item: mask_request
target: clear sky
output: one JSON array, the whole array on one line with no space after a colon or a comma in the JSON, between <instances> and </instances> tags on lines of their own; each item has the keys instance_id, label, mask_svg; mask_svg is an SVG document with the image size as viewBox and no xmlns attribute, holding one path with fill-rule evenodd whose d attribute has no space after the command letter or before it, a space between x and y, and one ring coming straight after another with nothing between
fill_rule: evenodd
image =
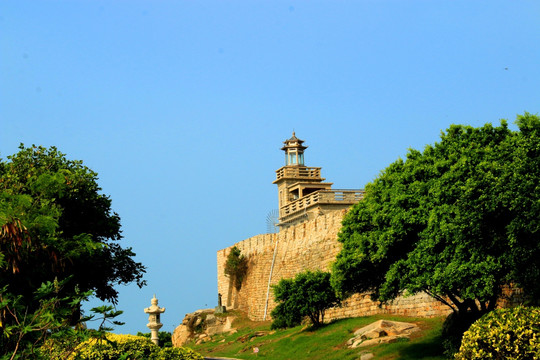
<instances>
[{"instance_id":1,"label":"clear sky","mask_svg":"<svg viewBox=\"0 0 540 360\"><path fill-rule=\"evenodd\" d=\"M147 288L120 287L119 309L126 324L115 331L122 333L146 331L147 316L143 311L155 292L165 310L163 330L172 331L188 312L217 305L216 252L246 238L266 232L266 215L278 205L274 171L283 165L282 142L294 132L307 143L306 166L322 166L323 176L337 188L361 188L411 147L419 149L438 140L441 131L453 123L477 126L504 118L514 121L516 114L540 112L540 1L407 0L309 1L54 0L2 0L0 4L0 157L16 153L19 143L54 146L98 172L103 192L112 198L114 210L122 217L124 245L133 247L138 259L148 267Z\"/></svg>"}]
</instances>

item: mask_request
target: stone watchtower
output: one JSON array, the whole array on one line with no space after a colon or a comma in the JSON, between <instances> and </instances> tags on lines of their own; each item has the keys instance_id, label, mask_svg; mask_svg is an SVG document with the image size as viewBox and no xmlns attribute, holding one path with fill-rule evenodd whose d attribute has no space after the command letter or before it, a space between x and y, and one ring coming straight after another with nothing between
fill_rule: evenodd
<instances>
[{"instance_id":1,"label":"stone watchtower","mask_svg":"<svg viewBox=\"0 0 540 360\"><path fill-rule=\"evenodd\" d=\"M332 183L325 183L321 175L321 167L308 167L304 165L304 152L307 147L303 145L304 141L297 138L293 132L292 137L284 141L284 146L280 149L285 152L285 165L276 171L276 179L273 183L278 186L279 216L279 225L281 230L314 218L330 211L346 209L361 199L363 195L363 190L331 190Z\"/></svg>"}]
</instances>

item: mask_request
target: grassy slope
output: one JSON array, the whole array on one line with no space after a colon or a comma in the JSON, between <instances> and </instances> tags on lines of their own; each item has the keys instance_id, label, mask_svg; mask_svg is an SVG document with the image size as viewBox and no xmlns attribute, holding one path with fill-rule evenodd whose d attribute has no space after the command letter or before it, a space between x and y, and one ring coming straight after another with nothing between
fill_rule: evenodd
<instances>
[{"instance_id":1,"label":"grassy slope","mask_svg":"<svg viewBox=\"0 0 540 360\"><path fill-rule=\"evenodd\" d=\"M270 331L270 322L251 322L242 317L233 324L239 329L237 333L229 335L214 335L210 341L197 345L192 343L186 345L206 356L217 356L245 359L265 358L274 360L287 359L301 360L306 359L314 360L321 359L327 360L338 359L342 360L357 359L362 352L372 352L379 359L418 359L427 360L436 359L441 360L446 358L442 355L441 339L440 335L443 318L425 319L379 315L375 316L339 320L315 330L301 326L284 330ZM419 325L422 331L415 334L412 339L389 344L383 344L364 348L350 349L346 346L347 340L352 337L353 331L380 319L413 322ZM253 353L253 347L258 347L260 351L257 355ZM258 332L264 336L252 336Z\"/></svg>"}]
</instances>

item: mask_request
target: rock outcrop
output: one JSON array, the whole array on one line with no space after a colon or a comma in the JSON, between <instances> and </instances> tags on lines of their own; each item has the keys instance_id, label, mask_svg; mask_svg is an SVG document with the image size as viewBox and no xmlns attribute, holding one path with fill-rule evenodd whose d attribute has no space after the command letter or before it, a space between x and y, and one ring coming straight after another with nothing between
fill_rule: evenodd
<instances>
[{"instance_id":1,"label":"rock outcrop","mask_svg":"<svg viewBox=\"0 0 540 360\"><path fill-rule=\"evenodd\" d=\"M384 320L380 320L355 331L354 337L348 340L347 344L352 348L362 347L384 343L391 343L403 338L409 338L412 333L420 330L416 324L410 323Z\"/></svg>"},{"instance_id":2,"label":"rock outcrop","mask_svg":"<svg viewBox=\"0 0 540 360\"><path fill-rule=\"evenodd\" d=\"M228 316L225 314L216 315L214 309L203 309L187 314L180 325L175 329L172 335L172 340L173 346L178 347L183 346L193 340L197 343L207 341L214 335L229 332L235 332L236 330L232 328L232 323L235 318L234 316Z\"/></svg>"}]
</instances>

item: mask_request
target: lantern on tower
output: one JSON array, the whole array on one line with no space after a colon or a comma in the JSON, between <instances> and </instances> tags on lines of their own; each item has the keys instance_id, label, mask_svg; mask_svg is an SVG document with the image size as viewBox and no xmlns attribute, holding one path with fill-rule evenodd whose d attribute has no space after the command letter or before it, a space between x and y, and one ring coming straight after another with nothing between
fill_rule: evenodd
<instances>
[{"instance_id":1,"label":"lantern on tower","mask_svg":"<svg viewBox=\"0 0 540 360\"><path fill-rule=\"evenodd\" d=\"M304 150L308 147L303 145L304 141L299 139L295 136L295 132L294 131L291 138L284 141L284 145L281 149L285 151L285 162L286 166L293 166L295 165L300 166L304 166Z\"/></svg>"}]
</instances>

